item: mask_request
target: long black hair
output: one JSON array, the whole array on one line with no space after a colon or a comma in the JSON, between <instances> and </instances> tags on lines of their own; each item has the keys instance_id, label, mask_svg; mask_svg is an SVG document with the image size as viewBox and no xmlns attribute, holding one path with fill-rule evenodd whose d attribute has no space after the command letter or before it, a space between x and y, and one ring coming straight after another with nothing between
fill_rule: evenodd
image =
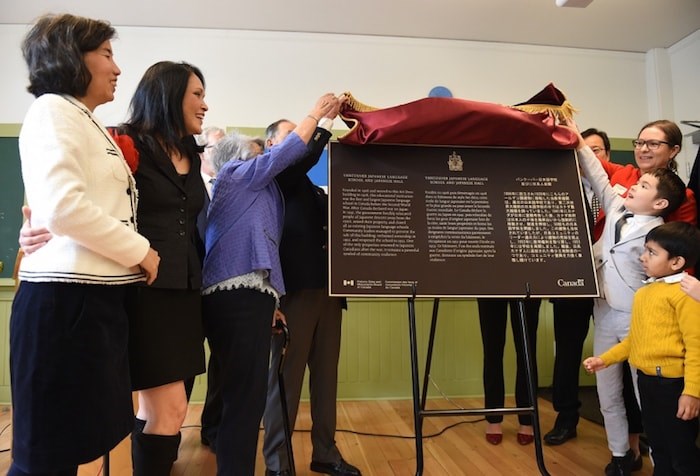
<instances>
[{"instance_id":1,"label":"long black hair","mask_svg":"<svg viewBox=\"0 0 700 476\"><path fill-rule=\"evenodd\" d=\"M187 134L184 121L182 104L191 74L195 75L205 84L203 75L198 68L190 64L182 62L161 61L148 68L141 79L131 100L129 111L129 119L121 126L135 136L154 153L161 145L166 152L179 151L184 157L201 151L201 147L197 146L194 136Z\"/></svg>"}]
</instances>

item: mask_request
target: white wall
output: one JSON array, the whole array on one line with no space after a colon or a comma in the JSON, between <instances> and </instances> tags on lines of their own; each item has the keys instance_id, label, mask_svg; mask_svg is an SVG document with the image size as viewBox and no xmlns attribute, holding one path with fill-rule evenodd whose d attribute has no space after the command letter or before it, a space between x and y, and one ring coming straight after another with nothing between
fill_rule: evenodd
<instances>
[{"instance_id":1,"label":"white wall","mask_svg":"<svg viewBox=\"0 0 700 476\"><path fill-rule=\"evenodd\" d=\"M279 116L302 117L321 92L350 90L360 101L385 108L424 97L434 85L448 86L456 97L508 104L525 100L552 80L581 111L579 121L584 125L594 124L616 135L629 136L646 117L644 54L616 53L573 49L472 42L318 34L128 27L117 27L119 38L114 44L116 59L122 70L116 101L97 110L105 121L112 123L123 118L131 94L141 74L153 62L164 59L189 61L203 69L207 82L210 111L207 122L231 125L265 125ZM28 27L13 25L0 25L0 61L6 72L0 76L0 123L19 122L32 98L24 91L26 71L19 52L19 44Z\"/></svg>"},{"instance_id":2,"label":"white wall","mask_svg":"<svg viewBox=\"0 0 700 476\"><path fill-rule=\"evenodd\" d=\"M700 121L700 29L672 47L668 49L672 75L672 85L675 121L688 120ZM698 151L698 144L692 144L690 137L686 137L680 159L683 174L686 178ZM697 130L688 126L680 125L685 135Z\"/></svg>"},{"instance_id":3,"label":"white wall","mask_svg":"<svg viewBox=\"0 0 700 476\"><path fill-rule=\"evenodd\" d=\"M650 110L648 70L651 55L564 48L524 46L508 44L322 34L284 33L194 29L123 27L116 26L120 38L113 43L117 61L122 70L115 102L98 108L98 114L106 124L115 124L124 119L130 97L141 75L150 64L163 59L188 61L203 69L207 83L207 98L210 108L206 123L212 125L261 127L281 116L297 119L303 116L321 93L351 91L358 100L377 107L387 107L425 97L433 86L442 85L451 89L455 97L507 104L526 100L549 82L554 82L580 111L577 120L581 127L597 126L615 137L632 137L649 118ZM658 76L672 78L672 92L662 83L651 85L664 93L651 100L663 111L675 111L675 119L700 119L700 95L697 89L700 65L700 31L661 53L667 60L652 64ZM32 99L25 91L26 70L18 47L28 27L17 25L0 25L0 62L4 67L0 79L0 123L19 123Z\"/></svg>"}]
</instances>

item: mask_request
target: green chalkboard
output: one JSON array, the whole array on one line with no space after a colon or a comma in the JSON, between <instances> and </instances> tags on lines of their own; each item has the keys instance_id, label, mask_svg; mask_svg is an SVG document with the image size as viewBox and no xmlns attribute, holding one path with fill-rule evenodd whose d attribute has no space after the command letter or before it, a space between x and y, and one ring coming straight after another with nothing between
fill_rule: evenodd
<instances>
[{"instance_id":1,"label":"green chalkboard","mask_svg":"<svg viewBox=\"0 0 700 476\"><path fill-rule=\"evenodd\" d=\"M21 207L24 200L24 192L21 174L17 137L0 137L0 260L3 264L0 278L11 278L18 249L18 232L22 223Z\"/></svg>"},{"instance_id":2,"label":"green chalkboard","mask_svg":"<svg viewBox=\"0 0 700 476\"><path fill-rule=\"evenodd\" d=\"M625 165L630 164L637 166L634 157L634 152L626 150L611 150L611 161L616 163Z\"/></svg>"}]
</instances>

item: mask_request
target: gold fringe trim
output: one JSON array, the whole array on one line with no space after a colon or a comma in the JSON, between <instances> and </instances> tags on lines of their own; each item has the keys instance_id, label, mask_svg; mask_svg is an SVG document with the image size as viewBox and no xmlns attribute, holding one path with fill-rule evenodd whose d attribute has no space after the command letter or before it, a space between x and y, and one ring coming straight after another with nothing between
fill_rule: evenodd
<instances>
[{"instance_id":1,"label":"gold fringe trim","mask_svg":"<svg viewBox=\"0 0 700 476\"><path fill-rule=\"evenodd\" d=\"M351 134L358 126L360 122L355 119L351 119L343 114L344 109L360 112L371 112L379 109L380 108L373 107L360 102L348 91L342 93L346 96L346 100L339 114L341 118L350 128L348 132L338 137L341 140Z\"/></svg>"},{"instance_id":2,"label":"gold fringe trim","mask_svg":"<svg viewBox=\"0 0 700 476\"><path fill-rule=\"evenodd\" d=\"M379 109L379 108L367 105L359 101L349 92L345 92L343 93L347 98L345 102L346 107L352 110L359 112L369 112L374 111Z\"/></svg>"},{"instance_id":3,"label":"gold fringe trim","mask_svg":"<svg viewBox=\"0 0 700 476\"><path fill-rule=\"evenodd\" d=\"M510 106L527 113L535 114L536 113L547 113L557 118L559 122L563 122L567 119L573 119L574 113L578 112L566 99L561 106L557 106L548 104L527 104L514 106Z\"/></svg>"}]
</instances>

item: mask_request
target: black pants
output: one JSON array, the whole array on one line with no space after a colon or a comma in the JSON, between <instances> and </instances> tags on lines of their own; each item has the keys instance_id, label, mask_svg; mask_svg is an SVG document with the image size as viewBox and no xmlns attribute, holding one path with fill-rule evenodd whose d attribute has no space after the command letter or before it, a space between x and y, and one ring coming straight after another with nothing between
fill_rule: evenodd
<instances>
[{"instance_id":1,"label":"black pants","mask_svg":"<svg viewBox=\"0 0 700 476\"><path fill-rule=\"evenodd\" d=\"M207 371L207 390L201 416L201 436L209 441L209 442L215 449L218 428L221 418L223 404L222 402L219 363L215 357L211 355L209 361Z\"/></svg>"},{"instance_id":2,"label":"black pants","mask_svg":"<svg viewBox=\"0 0 700 476\"><path fill-rule=\"evenodd\" d=\"M642 409L642 419L651 448L654 462L654 476L670 476L674 475L691 476L697 476L700 471L700 451L696 445L699 426L697 417L688 421L677 418L678 402L684 387L684 378L668 378L649 376L638 370L638 385Z\"/></svg>"},{"instance_id":3,"label":"black pants","mask_svg":"<svg viewBox=\"0 0 700 476\"><path fill-rule=\"evenodd\" d=\"M271 295L252 289L242 288L215 292L203 297L203 313L205 334L211 346L212 356L219 363L221 390L223 404L221 419L216 438L217 474L229 476L254 475L259 429L266 402L272 321L276 303Z\"/></svg>"},{"instance_id":4,"label":"black pants","mask_svg":"<svg viewBox=\"0 0 700 476\"><path fill-rule=\"evenodd\" d=\"M500 408L504 406L505 392L503 368L503 360L506 336L507 311L510 306L511 322L517 357L517 369L515 391L517 407L526 407L531 405L528 389L526 366L522 341L522 335L519 322L517 301L505 299L478 299L479 315L484 353L484 360L483 377L486 408ZM537 387L536 354L536 336L539 318L540 299L525 300L525 315L530 346L530 356L534 365L534 372L535 388ZM532 425L532 415L517 415L521 425ZM503 419L503 415L488 415L487 420L491 423L500 423Z\"/></svg>"},{"instance_id":5,"label":"black pants","mask_svg":"<svg viewBox=\"0 0 700 476\"><path fill-rule=\"evenodd\" d=\"M628 434L639 434L644 433L644 429L640 407L634 389L634 385L632 379L631 370L627 361L622 362L623 368L623 397L628 424Z\"/></svg>"},{"instance_id":6,"label":"black pants","mask_svg":"<svg viewBox=\"0 0 700 476\"><path fill-rule=\"evenodd\" d=\"M552 300L554 332L556 350L553 373L553 407L558 413L555 424L555 428L576 428L579 418L579 409L581 405L579 398L579 373L581 366L583 345L589 329L589 324L593 310L593 298L559 298Z\"/></svg>"}]
</instances>

